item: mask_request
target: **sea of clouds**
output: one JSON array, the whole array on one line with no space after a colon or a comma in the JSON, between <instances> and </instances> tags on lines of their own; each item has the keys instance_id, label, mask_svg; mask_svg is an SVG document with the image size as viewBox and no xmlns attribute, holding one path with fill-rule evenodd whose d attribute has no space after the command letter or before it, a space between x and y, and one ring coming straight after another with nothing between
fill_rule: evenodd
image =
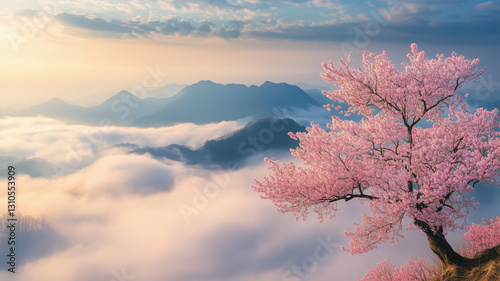
<instances>
[{"instance_id":1,"label":"sea of clouds","mask_svg":"<svg viewBox=\"0 0 500 281\"><path fill-rule=\"evenodd\" d=\"M366 206L354 202L344 205L340 213L332 221L318 222L312 214L308 221L296 221L292 215L278 213L272 202L263 200L250 188L254 178L261 179L269 173L262 154L253 155L248 165L236 170L209 169L202 166L186 166L178 162L129 153L129 146L163 146L176 143L197 147L208 139L217 138L242 127L244 122L225 122L205 125L183 124L170 127L152 129L119 127L96 127L64 124L44 117L0 119L0 153L4 165L17 166L17 212L36 218L45 217L50 227L48 235L31 234L33 249L20 253L15 275L5 270L0 271L0 280L17 280L86 281L91 280L114 281L132 280L141 281L248 280L275 281L298 280L357 280L379 261L387 259L400 266L409 258L432 257L425 238L419 232L410 232L397 244L382 245L379 249L363 255L354 256L340 250L340 245L348 246L348 241L342 234L344 230L353 231L353 221L361 222ZM55 173L35 174L23 173L23 164L37 158ZM7 199L6 192L0 192L0 208L6 212ZM6 244L6 234L0 235L0 244ZM7 258L2 250L0 262L4 263ZM283 161L292 160L288 153L283 155ZM453 238L458 241L459 233Z\"/></svg>"}]
</instances>

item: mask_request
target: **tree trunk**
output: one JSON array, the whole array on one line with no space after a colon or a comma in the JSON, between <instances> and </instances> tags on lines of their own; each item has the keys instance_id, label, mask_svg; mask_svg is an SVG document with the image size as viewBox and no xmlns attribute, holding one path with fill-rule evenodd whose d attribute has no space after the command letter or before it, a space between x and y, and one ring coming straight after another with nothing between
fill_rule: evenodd
<instances>
[{"instance_id":1,"label":"tree trunk","mask_svg":"<svg viewBox=\"0 0 500 281\"><path fill-rule=\"evenodd\" d=\"M471 265L472 260L468 258L462 256L455 251L448 242L443 234L443 229L439 228L437 231L433 231L428 224L422 221L415 220L415 224L420 227L427 237L430 249L436 254L445 267L449 265L455 265L463 267Z\"/></svg>"},{"instance_id":2,"label":"tree trunk","mask_svg":"<svg viewBox=\"0 0 500 281\"><path fill-rule=\"evenodd\" d=\"M467 258L462 256L455 251L448 242L443 234L442 228L435 233L431 230L432 231L423 231L426 233L430 248L438 257L445 266L450 265L467 266L471 260Z\"/></svg>"}]
</instances>

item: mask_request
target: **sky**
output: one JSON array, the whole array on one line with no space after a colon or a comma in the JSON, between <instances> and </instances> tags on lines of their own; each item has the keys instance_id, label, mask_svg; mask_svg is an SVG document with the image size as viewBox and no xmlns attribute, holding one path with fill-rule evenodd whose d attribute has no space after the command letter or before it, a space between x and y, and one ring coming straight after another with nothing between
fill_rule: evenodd
<instances>
[{"instance_id":1,"label":"sky","mask_svg":"<svg viewBox=\"0 0 500 281\"><path fill-rule=\"evenodd\" d=\"M23 231L18 272L14 275L0 267L0 280L26 281L30 280L73 281L101 280L106 281L212 281L280 281L358 280L374 265L384 259L400 267L409 259L433 259L425 238L419 231L408 231L399 243L382 245L369 253L353 256L339 248L350 243L342 232L354 230L353 222L361 222L367 206L351 202L342 206L336 218L320 223L313 216L305 221L296 221L292 215L278 213L272 202L262 199L250 188L254 179L261 179L270 173L261 153L252 154L245 166L234 170L185 165L179 162L130 153L127 145L157 147L175 144L198 147L207 140L218 138L243 127L248 120L236 120L202 125L184 124L160 128L72 125L45 117L11 117L0 115L0 180L4 183L6 166L13 163L19 168L18 208L22 215L37 221L48 220L43 232L35 227ZM172 83L193 84L200 80L210 80L219 83L261 84L266 81L310 84L321 88L330 86L320 81L321 62L353 56L353 66L360 65L360 56L365 49L380 53L384 50L396 65L405 60L413 42L430 57L443 53L447 56L452 52L481 60L479 67L488 69L478 83L463 88L471 94L467 101L472 107L486 106L497 107L500 102L500 2L457 0L386 1L308 0L140 0L128 1L100 0L72 1L40 0L36 1L2 1L0 7L0 110L29 107L55 97L71 103L100 101L122 90L146 92ZM467 223L481 223L482 218L498 216L499 187L479 185L475 195L482 205L466 219ZM292 117L302 121L322 117L314 112L293 112ZM6 233L0 230L0 262L5 266ZM0 217L6 209L7 194L0 191ZM461 231L448 236L453 247L460 242ZM287 151L280 157L282 161L293 160Z\"/></svg>"},{"instance_id":2,"label":"sky","mask_svg":"<svg viewBox=\"0 0 500 281\"><path fill-rule=\"evenodd\" d=\"M498 51L500 44L500 3L496 1L481 1L455 0L433 1L429 0L413 1L269 0L163 0L159 1L145 0L123 1L106 0L74 1L41 0L37 1L4 1L0 9L0 86L3 93L0 98L0 107L24 108L56 96L69 102L91 96L109 96L120 91L149 86L158 87L170 83L191 84L201 80L212 80L219 83L261 84L266 81L295 83L302 82L325 87L318 74L322 72L321 61L336 61L351 54L356 61L365 49L377 52L385 50L396 64L405 59L412 43L416 43L431 56L438 53L449 55L453 50L470 58L478 57L482 60L480 67L490 67L486 76L491 75L490 89L500 78Z\"/></svg>"}]
</instances>

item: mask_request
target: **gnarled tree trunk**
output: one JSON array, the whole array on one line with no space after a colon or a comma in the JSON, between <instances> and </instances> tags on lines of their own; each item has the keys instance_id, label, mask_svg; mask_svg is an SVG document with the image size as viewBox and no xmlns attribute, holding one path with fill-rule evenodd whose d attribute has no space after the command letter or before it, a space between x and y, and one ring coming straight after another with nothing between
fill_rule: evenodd
<instances>
[{"instance_id":1,"label":"gnarled tree trunk","mask_svg":"<svg viewBox=\"0 0 500 281\"><path fill-rule=\"evenodd\" d=\"M430 248L438 257L445 266L449 265L466 266L470 264L471 260L457 253L451 246L448 242L443 234L442 228L435 233L432 231L423 231L426 233Z\"/></svg>"},{"instance_id":2,"label":"gnarled tree trunk","mask_svg":"<svg viewBox=\"0 0 500 281\"><path fill-rule=\"evenodd\" d=\"M439 277L434 280L460 281L481 280L499 280L500 274L500 245L483 251L470 258L465 257L457 253L451 246L446 239L443 233L443 229L439 228L437 231L433 231L428 224L422 221L415 220L415 224L426 234L430 248L437 256L443 264L443 270Z\"/></svg>"},{"instance_id":3,"label":"gnarled tree trunk","mask_svg":"<svg viewBox=\"0 0 500 281\"><path fill-rule=\"evenodd\" d=\"M435 232L426 222L415 220L415 224L426 234L429 244L430 249L436 254L445 267L449 265L454 265L458 266L463 267L471 266L472 260L468 258L464 257L456 252L451 246L446 239L443 233L443 229L441 227Z\"/></svg>"}]
</instances>

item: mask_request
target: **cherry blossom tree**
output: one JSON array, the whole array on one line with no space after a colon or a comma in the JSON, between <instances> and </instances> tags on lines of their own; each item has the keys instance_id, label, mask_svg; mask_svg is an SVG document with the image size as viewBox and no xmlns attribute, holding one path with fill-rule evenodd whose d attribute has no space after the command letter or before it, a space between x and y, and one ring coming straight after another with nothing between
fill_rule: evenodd
<instances>
[{"instance_id":1,"label":"cherry blossom tree","mask_svg":"<svg viewBox=\"0 0 500 281\"><path fill-rule=\"evenodd\" d=\"M361 121L342 120L334 115L326 130L313 122L306 132L290 133L291 137L300 141L300 145L290 152L303 163L283 163L265 158L273 174L254 182L253 189L261 193L262 198L272 200L281 212L291 212L297 217L307 218L309 211L314 211L320 221L334 216L342 201L349 202L354 199L369 203L371 213L365 214L362 224L356 224L355 232L345 232L351 241L347 250L354 254L364 253L387 241L393 242L402 236L403 229L418 229L424 232L428 239L430 248L444 264L460 264L470 260L456 252L445 239L446 232L462 227L460 222L475 205L468 195L479 182L498 183L495 178L499 176L500 160L500 136L495 130L498 126L498 110L488 111L480 107L476 112L469 112L462 96L457 93L464 83L474 81L485 71L475 69L480 59L468 60L454 53L447 57L438 54L435 59L428 59L423 51L418 51L416 44L411 44L410 63L401 63L404 69L400 72L389 60L385 52L377 55L366 50L363 55L363 69L354 69L349 66L351 59L341 60L338 68L331 62L323 64L322 80L334 83L338 89L323 93L332 100L349 103L344 115L356 113L362 116ZM409 219L411 223L408 227L403 227L403 220ZM324 105L330 110L334 105Z\"/></svg>"}]
</instances>

